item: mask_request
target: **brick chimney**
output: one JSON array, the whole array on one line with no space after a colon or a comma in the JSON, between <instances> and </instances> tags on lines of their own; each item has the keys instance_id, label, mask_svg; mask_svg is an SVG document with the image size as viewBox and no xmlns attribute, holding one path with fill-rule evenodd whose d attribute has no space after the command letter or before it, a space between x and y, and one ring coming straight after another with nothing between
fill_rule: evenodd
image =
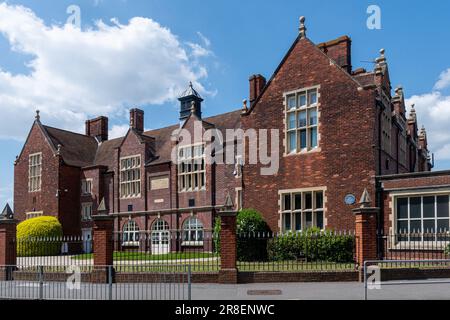
<instances>
[{"instance_id":1,"label":"brick chimney","mask_svg":"<svg viewBox=\"0 0 450 320\"><path fill-rule=\"evenodd\" d=\"M130 110L130 128L135 129L137 132L142 133L144 130L144 111L136 108Z\"/></svg>"},{"instance_id":2,"label":"brick chimney","mask_svg":"<svg viewBox=\"0 0 450 320\"><path fill-rule=\"evenodd\" d=\"M108 118L103 116L90 120L87 120L85 124L85 131L86 135L94 137L100 142L107 141L108 139Z\"/></svg>"},{"instance_id":3,"label":"brick chimney","mask_svg":"<svg viewBox=\"0 0 450 320\"><path fill-rule=\"evenodd\" d=\"M339 65L341 67L347 71L348 73L352 73L351 54L351 39L347 36L342 36L340 38L317 45L318 48L320 49Z\"/></svg>"},{"instance_id":4,"label":"brick chimney","mask_svg":"<svg viewBox=\"0 0 450 320\"><path fill-rule=\"evenodd\" d=\"M258 75L253 75L249 78L250 90L250 105L252 106L257 98L259 97L262 91L266 84L266 80L264 76L257 74Z\"/></svg>"}]
</instances>

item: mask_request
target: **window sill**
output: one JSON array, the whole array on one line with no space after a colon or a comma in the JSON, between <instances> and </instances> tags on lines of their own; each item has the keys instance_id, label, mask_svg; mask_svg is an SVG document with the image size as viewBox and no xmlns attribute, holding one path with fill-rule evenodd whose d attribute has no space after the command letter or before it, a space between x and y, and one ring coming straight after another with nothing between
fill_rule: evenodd
<instances>
[{"instance_id":1,"label":"window sill","mask_svg":"<svg viewBox=\"0 0 450 320\"><path fill-rule=\"evenodd\" d=\"M125 247L139 247L139 242L126 242L122 243L122 246Z\"/></svg>"},{"instance_id":2,"label":"window sill","mask_svg":"<svg viewBox=\"0 0 450 320\"><path fill-rule=\"evenodd\" d=\"M126 200L135 199L139 199L143 197L141 195L137 195L139 196L120 197L121 200Z\"/></svg>"},{"instance_id":3,"label":"window sill","mask_svg":"<svg viewBox=\"0 0 450 320\"><path fill-rule=\"evenodd\" d=\"M202 192L206 191L206 188L202 188L200 189L196 189L184 190L180 190L179 193L189 193L198 192Z\"/></svg>"},{"instance_id":4,"label":"window sill","mask_svg":"<svg viewBox=\"0 0 450 320\"><path fill-rule=\"evenodd\" d=\"M306 149L299 152L295 152L287 153L284 154L284 157L292 157L302 155L312 154L316 153L321 152L321 147L317 147L309 150L306 150Z\"/></svg>"},{"instance_id":5,"label":"window sill","mask_svg":"<svg viewBox=\"0 0 450 320\"><path fill-rule=\"evenodd\" d=\"M202 247L204 245L203 241L183 241L181 245L185 247Z\"/></svg>"}]
</instances>

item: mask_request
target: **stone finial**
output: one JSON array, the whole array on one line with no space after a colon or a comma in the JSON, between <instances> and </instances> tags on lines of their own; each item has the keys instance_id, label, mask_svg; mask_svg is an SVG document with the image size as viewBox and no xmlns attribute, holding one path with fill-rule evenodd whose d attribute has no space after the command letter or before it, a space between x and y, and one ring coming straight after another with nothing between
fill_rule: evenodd
<instances>
[{"instance_id":1,"label":"stone finial","mask_svg":"<svg viewBox=\"0 0 450 320\"><path fill-rule=\"evenodd\" d=\"M10 207L8 203L7 203L5 207L0 215L0 220L12 220L14 216L13 212Z\"/></svg>"},{"instance_id":2,"label":"stone finial","mask_svg":"<svg viewBox=\"0 0 450 320\"><path fill-rule=\"evenodd\" d=\"M38 121L40 121L40 110L36 110L35 120Z\"/></svg>"},{"instance_id":3,"label":"stone finial","mask_svg":"<svg viewBox=\"0 0 450 320\"><path fill-rule=\"evenodd\" d=\"M369 193L367 189L366 187L363 193L359 202L361 208L366 208L370 206L372 201Z\"/></svg>"},{"instance_id":4,"label":"stone finial","mask_svg":"<svg viewBox=\"0 0 450 320\"><path fill-rule=\"evenodd\" d=\"M307 29L305 25L305 20L306 20L304 16L301 16L299 20L300 21L300 25L299 30L300 38L304 38L306 37L306 33Z\"/></svg>"},{"instance_id":5,"label":"stone finial","mask_svg":"<svg viewBox=\"0 0 450 320\"><path fill-rule=\"evenodd\" d=\"M400 84L395 90L396 95L400 96L403 95L403 88Z\"/></svg>"},{"instance_id":6,"label":"stone finial","mask_svg":"<svg viewBox=\"0 0 450 320\"><path fill-rule=\"evenodd\" d=\"M234 206L234 204L231 197L230 193L228 191L227 197L226 195L225 203L223 207L224 210L233 210Z\"/></svg>"},{"instance_id":7,"label":"stone finial","mask_svg":"<svg viewBox=\"0 0 450 320\"><path fill-rule=\"evenodd\" d=\"M242 112L244 113L248 111L248 108L247 103L248 103L247 99L244 99L243 101Z\"/></svg>"},{"instance_id":8,"label":"stone finial","mask_svg":"<svg viewBox=\"0 0 450 320\"><path fill-rule=\"evenodd\" d=\"M105 200L103 197L98 207L97 212L100 214L107 214L106 203L105 205Z\"/></svg>"},{"instance_id":9,"label":"stone finial","mask_svg":"<svg viewBox=\"0 0 450 320\"><path fill-rule=\"evenodd\" d=\"M426 130L424 125L422 125L422 127L420 131L420 136L424 138L426 137Z\"/></svg>"},{"instance_id":10,"label":"stone finial","mask_svg":"<svg viewBox=\"0 0 450 320\"><path fill-rule=\"evenodd\" d=\"M416 117L415 104L413 104L412 103L411 108L409 115L409 120L411 120L415 121L416 119Z\"/></svg>"},{"instance_id":11,"label":"stone finial","mask_svg":"<svg viewBox=\"0 0 450 320\"><path fill-rule=\"evenodd\" d=\"M62 148L61 144L58 144L57 147L57 153L56 153L58 156L61 155L61 148Z\"/></svg>"}]
</instances>

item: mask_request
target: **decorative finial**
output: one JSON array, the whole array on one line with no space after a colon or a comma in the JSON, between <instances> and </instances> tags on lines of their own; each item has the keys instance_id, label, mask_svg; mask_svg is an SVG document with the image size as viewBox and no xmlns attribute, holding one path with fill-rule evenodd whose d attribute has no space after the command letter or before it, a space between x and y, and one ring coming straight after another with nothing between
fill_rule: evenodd
<instances>
[{"instance_id":1,"label":"decorative finial","mask_svg":"<svg viewBox=\"0 0 450 320\"><path fill-rule=\"evenodd\" d=\"M243 102L242 110L243 112L247 112L248 111L247 100L248 99L244 99Z\"/></svg>"},{"instance_id":2,"label":"decorative finial","mask_svg":"<svg viewBox=\"0 0 450 320\"><path fill-rule=\"evenodd\" d=\"M426 138L426 130L424 125L423 124L420 132L420 136L424 138Z\"/></svg>"},{"instance_id":3,"label":"decorative finial","mask_svg":"<svg viewBox=\"0 0 450 320\"><path fill-rule=\"evenodd\" d=\"M61 155L61 148L62 148L61 144L58 144L57 147L57 154L58 156Z\"/></svg>"},{"instance_id":4,"label":"decorative finial","mask_svg":"<svg viewBox=\"0 0 450 320\"><path fill-rule=\"evenodd\" d=\"M372 201L371 200L369 193L366 187L365 189L359 202L359 203L361 206L361 208L366 208L370 206Z\"/></svg>"},{"instance_id":5,"label":"decorative finial","mask_svg":"<svg viewBox=\"0 0 450 320\"><path fill-rule=\"evenodd\" d=\"M400 84L395 90L395 93L398 95L403 94L403 88Z\"/></svg>"},{"instance_id":6,"label":"decorative finial","mask_svg":"<svg viewBox=\"0 0 450 320\"><path fill-rule=\"evenodd\" d=\"M106 206L105 204L105 200L103 197L98 207L97 212L100 214L106 214L107 212Z\"/></svg>"},{"instance_id":7,"label":"decorative finial","mask_svg":"<svg viewBox=\"0 0 450 320\"><path fill-rule=\"evenodd\" d=\"M385 57L385 50L383 47L381 50L380 48L380 52L379 50L381 57Z\"/></svg>"},{"instance_id":8,"label":"decorative finial","mask_svg":"<svg viewBox=\"0 0 450 320\"><path fill-rule=\"evenodd\" d=\"M38 121L40 121L40 111L38 110L36 110L35 120Z\"/></svg>"},{"instance_id":9,"label":"decorative finial","mask_svg":"<svg viewBox=\"0 0 450 320\"><path fill-rule=\"evenodd\" d=\"M229 210L233 210L234 206L234 204L231 197L230 193L228 192L226 197L224 207L223 205L223 210L225 211Z\"/></svg>"},{"instance_id":10,"label":"decorative finial","mask_svg":"<svg viewBox=\"0 0 450 320\"><path fill-rule=\"evenodd\" d=\"M19 160L19 156L17 155L16 155L14 163L14 165L18 165L17 164Z\"/></svg>"},{"instance_id":11,"label":"decorative finial","mask_svg":"<svg viewBox=\"0 0 450 320\"><path fill-rule=\"evenodd\" d=\"M300 34L300 38L304 38L306 37L306 33L307 29L305 25L305 20L306 20L304 16L301 16L299 20L300 22L299 32Z\"/></svg>"}]
</instances>

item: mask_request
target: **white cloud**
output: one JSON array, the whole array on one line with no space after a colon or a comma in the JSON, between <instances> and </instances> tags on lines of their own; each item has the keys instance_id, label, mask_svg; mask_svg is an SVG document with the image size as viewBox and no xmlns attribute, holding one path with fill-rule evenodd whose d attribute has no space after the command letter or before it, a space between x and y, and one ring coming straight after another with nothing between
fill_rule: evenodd
<instances>
[{"instance_id":1,"label":"white cloud","mask_svg":"<svg viewBox=\"0 0 450 320\"><path fill-rule=\"evenodd\" d=\"M438 91L431 91L433 92L420 95L415 95L406 100L407 105L415 104L415 108L418 116L419 127L423 125L427 128L427 137L430 150L435 153L437 161L446 160L450 160L450 132L449 128L450 118L450 96L447 96Z\"/></svg>"},{"instance_id":2,"label":"white cloud","mask_svg":"<svg viewBox=\"0 0 450 320\"><path fill-rule=\"evenodd\" d=\"M28 8L0 3L0 32L9 42L13 51L33 56L28 65L31 71L27 74L13 74L0 68L0 109L2 113L0 120L0 138L9 139L24 139L33 119L35 109L40 109L43 123L82 132L84 120L88 117L100 115L117 115L122 113L126 106L132 105L159 104L174 100L185 88L189 81L193 81L199 91L208 94L200 82L206 78L208 74L205 66L199 63L198 58L205 55L208 50L197 44L188 45L186 48L171 31L151 19L139 17L132 18L126 25L114 20L109 24L98 20L93 27L83 30L78 29L71 25L47 25Z\"/></svg>"},{"instance_id":3,"label":"white cloud","mask_svg":"<svg viewBox=\"0 0 450 320\"><path fill-rule=\"evenodd\" d=\"M439 77L439 79L436 83L434 87L435 90L441 90L446 88L450 86L450 68L441 73Z\"/></svg>"},{"instance_id":4,"label":"white cloud","mask_svg":"<svg viewBox=\"0 0 450 320\"><path fill-rule=\"evenodd\" d=\"M129 129L130 128L129 125L125 124L126 125L113 125L111 129L109 131L109 139L113 139L125 136Z\"/></svg>"},{"instance_id":5,"label":"white cloud","mask_svg":"<svg viewBox=\"0 0 450 320\"><path fill-rule=\"evenodd\" d=\"M11 186L7 187L0 187L0 214L7 202L8 203L9 203L12 208L13 202L13 187Z\"/></svg>"}]
</instances>

